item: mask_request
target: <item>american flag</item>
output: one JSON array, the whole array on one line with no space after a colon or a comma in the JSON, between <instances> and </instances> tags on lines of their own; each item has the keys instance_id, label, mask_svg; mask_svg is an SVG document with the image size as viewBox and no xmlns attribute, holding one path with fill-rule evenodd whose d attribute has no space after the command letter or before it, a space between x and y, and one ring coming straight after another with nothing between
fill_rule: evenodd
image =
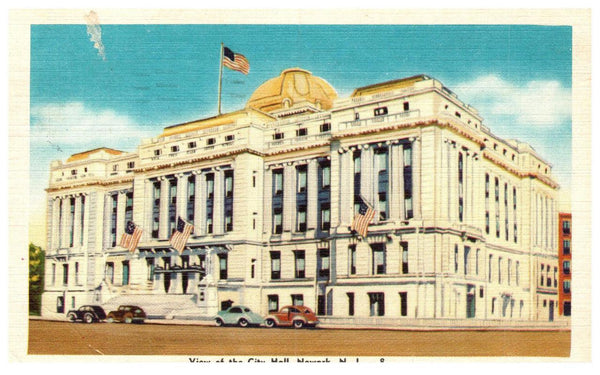
<instances>
[{"instance_id":1,"label":"american flag","mask_svg":"<svg viewBox=\"0 0 600 375\"><path fill-rule=\"evenodd\" d=\"M171 246L179 252L181 253L184 249L188 239L194 227L179 217L178 218L177 227L175 232L173 232L169 241Z\"/></svg>"},{"instance_id":2,"label":"american flag","mask_svg":"<svg viewBox=\"0 0 600 375\"><path fill-rule=\"evenodd\" d=\"M355 231L363 237L366 237L368 231L368 227L375 214L375 211L371 205L361 196L359 196L360 202L360 206L358 212L355 216L352 223L351 229Z\"/></svg>"},{"instance_id":3,"label":"american flag","mask_svg":"<svg viewBox=\"0 0 600 375\"><path fill-rule=\"evenodd\" d=\"M137 246L142 234L142 229L137 226L132 222L128 221L125 231L122 236L120 242L119 246L126 248L131 252L134 252Z\"/></svg>"},{"instance_id":4,"label":"american flag","mask_svg":"<svg viewBox=\"0 0 600 375\"><path fill-rule=\"evenodd\" d=\"M223 47L223 65L229 68L240 72L246 75L249 73L250 67L248 62L244 55L235 53L227 47Z\"/></svg>"}]
</instances>

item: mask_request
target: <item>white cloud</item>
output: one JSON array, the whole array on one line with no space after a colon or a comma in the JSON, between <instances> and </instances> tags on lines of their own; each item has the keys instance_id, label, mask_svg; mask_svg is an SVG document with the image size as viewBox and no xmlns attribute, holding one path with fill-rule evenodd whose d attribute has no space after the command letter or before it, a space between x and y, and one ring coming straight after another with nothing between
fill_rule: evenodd
<instances>
[{"instance_id":1,"label":"white cloud","mask_svg":"<svg viewBox=\"0 0 600 375\"><path fill-rule=\"evenodd\" d=\"M550 80L546 81L531 81L515 84L507 81L495 75L486 75L464 83L454 86L454 90L462 100L473 105L481 113L484 118L490 118L496 116L511 116L520 125L530 125L545 128L553 128L571 120L571 89L564 87L559 82Z\"/></svg>"},{"instance_id":2,"label":"white cloud","mask_svg":"<svg viewBox=\"0 0 600 375\"><path fill-rule=\"evenodd\" d=\"M34 144L49 144L61 149L75 150L75 152L85 151L87 147L91 148L105 146L105 147L122 148L133 151L139 143L141 138L152 136L153 133L136 125L130 117L118 113L113 110L101 109L93 109L80 102L70 102L41 105L32 107L31 112L32 121L31 136Z\"/></svg>"},{"instance_id":3,"label":"white cloud","mask_svg":"<svg viewBox=\"0 0 600 375\"><path fill-rule=\"evenodd\" d=\"M87 23L87 33L91 40L94 44L94 48L98 49L98 55L102 57L104 61L106 58L104 50L104 46L102 40L102 33L97 14L93 11L89 11L91 12L85 16Z\"/></svg>"}]
</instances>

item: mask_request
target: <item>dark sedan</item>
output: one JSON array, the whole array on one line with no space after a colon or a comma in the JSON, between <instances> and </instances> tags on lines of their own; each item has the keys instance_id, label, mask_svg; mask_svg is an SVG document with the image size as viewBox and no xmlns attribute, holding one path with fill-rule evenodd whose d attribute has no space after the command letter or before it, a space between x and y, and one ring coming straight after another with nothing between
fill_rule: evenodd
<instances>
[{"instance_id":1,"label":"dark sedan","mask_svg":"<svg viewBox=\"0 0 600 375\"><path fill-rule=\"evenodd\" d=\"M107 319L107 323L117 322L132 323L143 323L146 318L146 314L141 308L137 306L127 305L120 305L116 311L109 312Z\"/></svg>"},{"instance_id":2,"label":"dark sedan","mask_svg":"<svg viewBox=\"0 0 600 375\"><path fill-rule=\"evenodd\" d=\"M74 310L70 310L67 314L67 319L71 322L82 321L86 323L90 323L97 322L104 320L106 316L105 312L102 307L94 305L83 305L78 309Z\"/></svg>"}]
</instances>

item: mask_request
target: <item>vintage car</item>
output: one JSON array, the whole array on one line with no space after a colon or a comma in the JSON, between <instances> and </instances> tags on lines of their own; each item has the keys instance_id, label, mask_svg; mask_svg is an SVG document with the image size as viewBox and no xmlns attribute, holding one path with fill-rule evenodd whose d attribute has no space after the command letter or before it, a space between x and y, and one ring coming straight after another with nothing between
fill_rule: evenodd
<instances>
[{"instance_id":1,"label":"vintage car","mask_svg":"<svg viewBox=\"0 0 600 375\"><path fill-rule=\"evenodd\" d=\"M251 311L248 307L242 306L232 306L226 310L219 311L217 315L214 319L217 326L232 325L238 325L241 327L256 326L260 325L263 321L263 317Z\"/></svg>"},{"instance_id":2,"label":"vintage car","mask_svg":"<svg viewBox=\"0 0 600 375\"><path fill-rule=\"evenodd\" d=\"M136 323L143 323L146 318L146 314L140 307L131 305L120 305L116 311L112 311L108 313L106 320L109 323L115 322Z\"/></svg>"},{"instance_id":3,"label":"vintage car","mask_svg":"<svg viewBox=\"0 0 600 375\"><path fill-rule=\"evenodd\" d=\"M95 305L83 305L78 309L74 310L70 310L67 314L67 319L71 322L82 321L86 323L90 323L97 322L104 320L106 316L105 312L102 307Z\"/></svg>"},{"instance_id":4,"label":"vintage car","mask_svg":"<svg viewBox=\"0 0 600 375\"><path fill-rule=\"evenodd\" d=\"M266 327L271 328L277 326L292 326L295 328L301 328L307 326L316 326L319 322L318 318L311 309L305 306L284 306L277 312L270 313L266 318L264 323Z\"/></svg>"}]
</instances>

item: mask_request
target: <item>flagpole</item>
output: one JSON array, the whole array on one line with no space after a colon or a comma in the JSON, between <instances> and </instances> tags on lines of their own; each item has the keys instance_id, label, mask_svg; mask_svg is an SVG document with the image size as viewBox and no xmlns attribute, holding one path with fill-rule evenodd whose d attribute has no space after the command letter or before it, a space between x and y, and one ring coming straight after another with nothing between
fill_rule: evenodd
<instances>
[{"instance_id":1,"label":"flagpole","mask_svg":"<svg viewBox=\"0 0 600 375\"><path fill-rule=\"evenodd\" d=\"M223 52L224 46L223 42L221 42L220 55L220 66L219 73L218 94L218 115L221 115L221 101L222 81L223 61Z\"/></svg>"}]
</instances>

